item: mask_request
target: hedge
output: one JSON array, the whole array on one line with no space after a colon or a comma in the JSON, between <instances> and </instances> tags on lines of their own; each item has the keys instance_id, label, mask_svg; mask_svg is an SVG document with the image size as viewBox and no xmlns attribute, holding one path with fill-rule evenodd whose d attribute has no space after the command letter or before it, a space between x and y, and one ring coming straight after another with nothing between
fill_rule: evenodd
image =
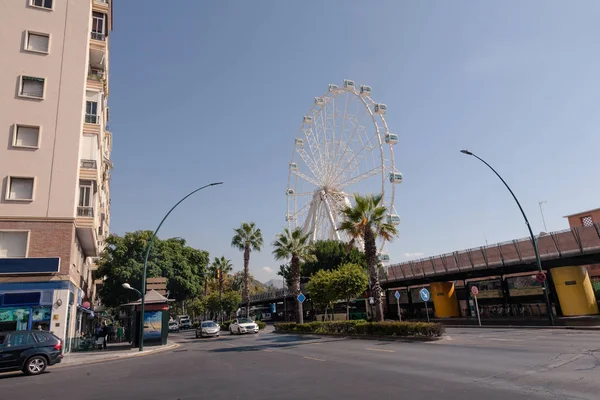
<instances>
[{"instance_id":1,"label":"hedge","mask_svg":"<svg viewBox=\"0 0 600 400\"><path fill-rule=\"evenodd\" d=\"M386 336L409 337L441 337L444 333L444 329L443 325L436 323L414 322L371 322L351 320L349 321L341 321L311 322L302 324L292 323L276 323L274 326L276 332L285 333L310 333L355 336Z\"/></svg>"}]
</instances>

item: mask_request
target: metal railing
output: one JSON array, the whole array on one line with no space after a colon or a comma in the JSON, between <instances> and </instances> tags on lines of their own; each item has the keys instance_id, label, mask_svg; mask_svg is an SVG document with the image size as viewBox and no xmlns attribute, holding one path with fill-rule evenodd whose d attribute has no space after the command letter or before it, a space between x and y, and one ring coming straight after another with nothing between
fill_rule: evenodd
<instances>
[{"instance_id":1,"label":"metal railing","mask_svg":"<svg viewBox=\"0 0 600 400\"><path fill-rule=\"evenodd\" d=\"M94 217L94 211L93 207L79 206L78 205L77 212L77 216L80 217Z\"/></svg>"},{"instance_id":2,"label":"metal railing","mask_svg":"<svg viewBox=\"0 0 600 400\"><path fill-rule=\"evenodd\" d=\"M97 32L91 32L91 39L101 41L105 41L106 37L107 36L103 33Z\"/></svg>"},{"instance_id":3,"label":"metal railing","mask_svg":"<svg viewBox=\"0 0 600 400\"><path fill-rule=\"evenodd\" d=\"M109 4L109 0L94 0L94 2L99 3L105 4Z\"/></svg>"},{"instance_id":4,"label":"metal railing","mask_svg":"<svg viewBox=\"0 0 600 400\"><path fill-rule=\"evenodd\" d=\"M104 71L97 69L90 69L88 73L88 78L90 79L99 81L105 78L105 74Z\"/></svg>"},{"instance_id":5,"label":"metal railing","mask_svg":"<svg viewBox=\"0 0 600 400\"><path fill-rule=\"evenodd\" d=\"M81 168L92 169L97 169L97 161L95 160L90 160L82 159L80 162L80 166Z\"/></svg>"},{"instance_id":6,"label":"metal railing","mask_svg":"<svg viewBox=\"0 0 600 400\"><path fill-rule=\"evenodd\" d=\"M94 124L98 124L98 115L90 114L86 114L85 117L85 122L88 123Z\"/></svg>"}]
</instances>

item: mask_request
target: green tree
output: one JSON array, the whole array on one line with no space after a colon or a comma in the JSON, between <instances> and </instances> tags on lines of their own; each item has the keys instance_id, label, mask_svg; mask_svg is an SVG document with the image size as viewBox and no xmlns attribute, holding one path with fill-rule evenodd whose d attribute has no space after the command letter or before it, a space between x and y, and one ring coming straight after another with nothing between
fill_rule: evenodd
<instances>
[{"instance_id":1,"label":"green tree","mask_svg":"<svg viewBox=\"0 0 600 400\"><path fill-rule=\"evenodd\" d=\"M213 316L216 316L219 311L220 311L221 307L221 303L219 300L219 296L217 292L213 292L208 295L204 300L205 310Z\"/></svg>"},{"instance_id":2,"label":"green tree","mask_svg":"<svg viewBox=\"0 0 600 400\"><path fill-rule=\"evenodd\" d=\"M112 308L138 299L137 294L133 291L122 288L122 284L126 282L138 290L142 289L142 274L145 251L152 235L153 231L138 231L127 233L123 236L111 235L106 239L106 246L100 257L98 269L94 276L105 279L99 290L99 295L104 305ZM170 298L180 301L196 297L200 293L209 258L208 252L188 247L184 239L174 238L165 240L156 239L149 255L147 277L167 277L167 288Z\"/></svg>"},{"instance_id":3,"label":"green tree","mask_svg":"<svg viewBox=\"0 0 600 400\"><path fill-rule=\"evenodd\" d=\"M369 195L363 196L354 194L355 206L348 206L342 209L343 222L341 224L339 230L346 232L352 239L362 239L364 245L365 253L371 284L371 289L375 307L377 320L382 322L384 317L381 297L382 291L379 280L378 271L378 253L376 243L376 238L381 237L385 240L390 241L397 235L397 231L396 227L385 220L387 212L387 210L382 204L382 195Z\"/></svg>"},{"instance_id":4,"label":"green tree","mask_svg":"<svg viewBox=\"0 0 600 400\"><path fill-rule=\"evenodd\" d=\"M313 306L324 309L325 318L327 318L327 313L330 303L336 300L335 293L332 287L333 276L332 271L324 270L318 270L311 278L307 285L307 290L310 294L310 298L312 302Z\"/></svg>"},{"instance_id":5,"label":"green tree","mask_svg":"<svg viewBox=\"0 0 600 400\"><path fill-rule=\"evenodd\" d=\"M244 282L243 299L246 304L245 310L247 319L249 317L250 303L250 276L249 269L250 251L260 251L263 245L263 240L261 230L255 226L255 222L243 222L239 228L233 230L236 232L232 239L231 246L243 252L244 266Z\"/></svg>"},{"instance_id":6,"label":"green tree","mask_svg":"<svg viewBox=\"0 0 600 400\"><path fill-rule=\"evenodd\" d=\"M224 313L228 318L237 310L241 302L241 295L235 291L231 290L223 293L222 298L221 306Z\"/></svg>"},{"instance_id":7,"label":"green tree","mask_svg":"<svg viewBox=\"0 0 600 400\"><path fill-rule=\"evenodd\" d=\"M292 287L292 279L291 268L289 264L282 264L284 265L280 265L279 270L277 273L277 275L282 277L285 281L285 285L283 286L288 289Z\"/></svg>"},{"instance_id":8,"label":"green tree","mask_svg":"<svg viewBox=\"0 0 600 400\"><path fill-rule=\"evenodd\" d=\"M215 257L213 262L211 265L210 269L216 276L218 282L219 298L222 304L223 285L225 276L231 272L233 268L231 261L223 256L219 258ZM222 309L220 315L222 320Z\"/></svg>"},{"instance_id":9,"label":"green tree","mask_svg":"<svg viewBox=\"0 0 600 400\"><path fill-rule=\"evenodd\" d=\"M313 252L317 260L310 262L305 262L302 266L302 274L309 277L320 270L332 270L337 268L341 265L348 263L352 263L362 265L366 268L367 266L365 254L354 246L348 246L348 244L335 240L321 240L314 243Z\"/></svg>"},{"instance_id":10,"label":"green tree","mask_svg":"<svg viewBox=\"0 0 600 400\"><path fill-rule=\"evenodd\" d=\"M331 271L331 290L335 298L346 302L346 319L349 320L350 301L364 293L368 286L368 276L364 268L356 264L348 263L339 267L337 270Z\"/></svg>"},{"instance_id":11,"label":"green tree","mask_svg":"<svg viewBox=\"0 0 600 400\"><path fill-rule=\"evenodd\" d=\"M192 321L194 321L199 317L203 316L205 312L205 305L203 301L197 298L189 302L187 309L192 318Z\"/></svg>"},{"instance_id":12,"label":"green tree","mask_svg":"<svg viewBox=\"0 0 600 400\"><path fill-rule=\"evenodd\" d=\"M300 266L302 262L314 261L316 258L312 252L312 247L310 241L310 234L304 234L301 228L296 228L290 231L287 227L283 233L278 234L275 241L272 244L274 248L273 253L275 259L279 260L290 259L290 263L292 278L292 290L296 298L300 293ZM298 323L303 323L303 310L302 303L296 299L297 307L297 319Z\"/></svg>"}]
</instances>

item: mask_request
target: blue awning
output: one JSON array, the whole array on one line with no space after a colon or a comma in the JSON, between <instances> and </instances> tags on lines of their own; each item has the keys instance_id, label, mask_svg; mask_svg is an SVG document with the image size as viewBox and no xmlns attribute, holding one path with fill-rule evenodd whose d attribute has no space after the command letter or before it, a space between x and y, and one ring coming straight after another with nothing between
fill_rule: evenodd
<instances>
[{"instance_id":1,"label":"blue awning","mask_svg":"<svg viewBox=\"0 0 600 400\"><path fill-rule=\"evenodd\" d=\"M78 304L77 309L90 315L91 318L95 317L94 316L94 312L91 310L86 308L79 305Z\"/></svg>"}]
</instances>

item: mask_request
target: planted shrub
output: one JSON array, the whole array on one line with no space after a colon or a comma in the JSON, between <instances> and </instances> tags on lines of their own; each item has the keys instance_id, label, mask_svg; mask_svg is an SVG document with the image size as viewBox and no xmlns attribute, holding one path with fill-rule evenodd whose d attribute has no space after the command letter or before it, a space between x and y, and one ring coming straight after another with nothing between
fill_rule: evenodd
<instances>
[{"instance_id":1,"label":"planted shrub","mask_svg":"<svg viewBox=\"0 0 600 400\"><path fill-rule=\"evenodd\" d=\"M404 337L438 337L444 335L444 329L443 325L436 323L414 322L368 322L360 320L349 321L339 321L313 322L301 324L293 323L275 323L275 331L283 333L312 333L336 335L391 336Z\"/></svg>"}]
</instances>

